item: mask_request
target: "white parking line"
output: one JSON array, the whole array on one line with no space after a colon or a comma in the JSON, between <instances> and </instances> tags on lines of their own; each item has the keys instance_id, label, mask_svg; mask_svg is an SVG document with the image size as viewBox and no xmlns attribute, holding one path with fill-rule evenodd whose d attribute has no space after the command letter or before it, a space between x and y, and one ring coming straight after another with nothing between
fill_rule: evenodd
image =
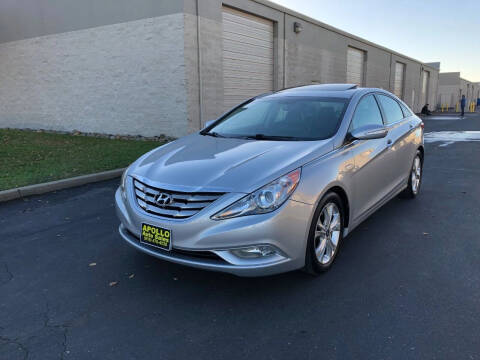
<instances>
[{"instance_id":1,"label":"white parking line","mask_svg":"<svg viewBox=\"0 0 480 360\"><path fill-rule=\"evenodd\" d=\"M461 120L462 118L463 117L455 116L433 116L431 117L425 117L421 119L426 120L450 120L448 121L455 120Z\"/></svg>"},{"instance_id":2,"label":"white parking line","mask_svg":"<svg viewBox=\"0 0 480 360\"><path fill-rule=\"evenodd\" d=\"M424 139L426 143L442 142L441 146L447 146L456 142L480 141L480 131L441 131L439 132L429 132L424 135Z\"/></svg>"}]
</instances>

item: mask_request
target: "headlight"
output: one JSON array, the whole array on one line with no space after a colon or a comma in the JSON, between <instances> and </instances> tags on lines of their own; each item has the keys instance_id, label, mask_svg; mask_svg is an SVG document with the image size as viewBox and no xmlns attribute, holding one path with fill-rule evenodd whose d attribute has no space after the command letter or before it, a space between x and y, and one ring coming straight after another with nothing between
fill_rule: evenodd
<instances>
[{"instance_id":1,"label":"headlight","mask_svg":"<svg viewBox=\"0 0 480 360\"><path fill-rule=\"evenodd\" d=\"M130 167L127 167L123 173L121 178L121 182L120 185L123 196L125 196L126 187L127 173Z\"/></svg>"},{"instance_id":2,"label":"headlight","mask_svg":"<svg viewBox=\"0 0 480 360\"><path fill-rule=\"evenodd\" d=\"M296 188L300 179L301 169L298 169L270 183L256 191L239 200L213 216L212 219L217 220L226 219L241 216L266 213L271 212L277 209L286 201Z\"/></svg>"}]
</instances>

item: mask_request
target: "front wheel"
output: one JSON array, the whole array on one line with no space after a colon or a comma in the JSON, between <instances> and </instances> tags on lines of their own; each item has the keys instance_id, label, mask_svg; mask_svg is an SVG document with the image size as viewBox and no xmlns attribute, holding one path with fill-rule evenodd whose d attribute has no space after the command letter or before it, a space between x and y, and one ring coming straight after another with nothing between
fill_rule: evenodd
<instances>
[{"instance_id":1,"label":"front wheel","mask_svg":"<svg viewBox=\"0 0 480 360\"><path fill-rule=\"evenodd\" d=\"M401 193L401 197L413 199L417 196L420 190L422 180L423 170L423 161L422 156L420 151L417 151L416 155L413 162L411 170L409 176L408 185L406 189Z\"/></svg>"},{"instance_id":2,"label":"front wheel","mask_svg":"<svg viewBox=\"0 0 480 360\"><path fill-rule=\"evenodd\" d=\"M343 228L344 210L342 201L338 194L330 192L321 200L315 212L310 230L305 262L305 271L315 275L327 271L331 266L338 252L343 236Z\"/></svg>"}]
</instances>

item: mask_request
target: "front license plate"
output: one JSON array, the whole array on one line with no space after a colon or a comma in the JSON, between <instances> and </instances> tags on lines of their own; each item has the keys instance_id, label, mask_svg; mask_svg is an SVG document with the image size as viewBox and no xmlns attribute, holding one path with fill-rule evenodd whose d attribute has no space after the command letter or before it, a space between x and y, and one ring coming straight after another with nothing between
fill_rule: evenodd
<instances>
[{"instance_id":1,"label":"front license plate","mask_svg":"<svg viewBox=\"0 0 480 360\"><path fill-rule=\"evenodd\" d=\"M165 250L170 251L171 249L171 241L172 235L170 230L156 226L147 224L142 224L140 242L146 244Z\"/></svg>"}]
</instances>

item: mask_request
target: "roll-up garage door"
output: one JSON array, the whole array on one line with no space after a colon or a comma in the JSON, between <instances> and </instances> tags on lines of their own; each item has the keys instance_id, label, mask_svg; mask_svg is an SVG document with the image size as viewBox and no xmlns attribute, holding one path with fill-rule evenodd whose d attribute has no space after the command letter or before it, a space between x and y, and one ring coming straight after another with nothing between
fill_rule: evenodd
<instances>
[{"instance_id":1,"label":"roll-up garage door","mask_svg":"<svg viewBox=\"0 0 480 360\"><path fill-rule=\"evenodd\" d=\"M224 93L224 106L225 110L229 109L249 98L273 90L273 23L274 22L223 6L223 71Z\"/></svg>"},{"instance_id":2,"label":"roll-up garage door","mask_svg":"<svg viewBox=\"0 0 480 360\"><path fill-rule=\"evenodd\" d=\"M421 100L419 105L422 107L427 103L428 99L428 94L429 80L429 75L430 75L428 71L423 70L422 75L422 83Z\"/></svg>"},{"instance_id":3,"label":"roll-up garage door","mask_svg":"<svg viewBox=\"0 0 480 360\"><path fill-rule=\"evenodd\" d=\"M359 86L363 86L364 82L364 72L365 56L365 52L348 46L347 59L347 83L352 84L356 84Z\"/></svg>"},{"instance_id":4,"label":"roll-up garage door","mask_svg":"<svg viewBox=\"0 0 480 360\"><path fill-rule=\"evenodd\" d=\"M405 70L405 64L398 62L396 62L395 69L394 90L394 94L401 99L403 99L404 84Z\"/></svg>"}]
</instances>

